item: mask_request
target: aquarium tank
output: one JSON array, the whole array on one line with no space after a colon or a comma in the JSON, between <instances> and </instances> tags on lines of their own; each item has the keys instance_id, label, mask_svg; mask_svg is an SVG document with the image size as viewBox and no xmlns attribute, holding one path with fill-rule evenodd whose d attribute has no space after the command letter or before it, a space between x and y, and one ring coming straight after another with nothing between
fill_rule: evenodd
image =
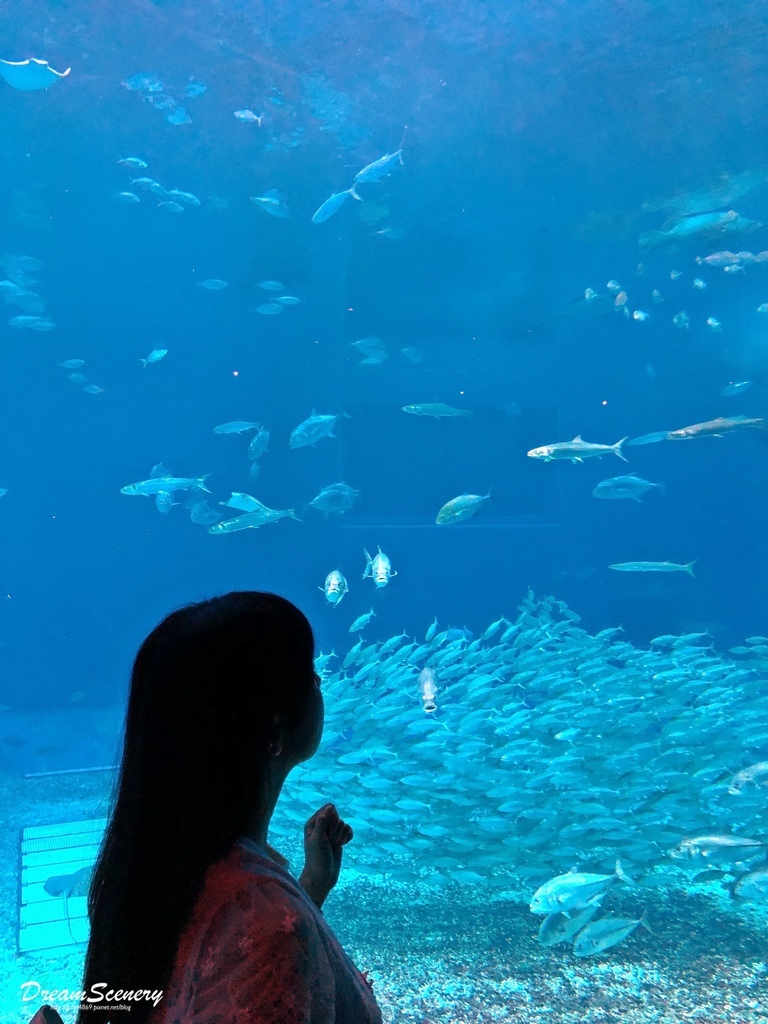
<instances>
[{"instance_id":1,"label":"aquarium tank","mask_svg":"<svg viewBox=\"0 0 768 1024\"><path fill-rule=\"evenodd\" d=\"M304 821L328 800L355 831L323 914L356 964L369 973L386 1023L768 1021L768 430L768 11L760 0L528 0L284 0L15 1L0 8L0 257L2 392L0 623L0 1020L25 1024L45 1001L73 1022L89 928L85 898L116 781L131 662L142 639L173 608L231 590L271 590L294 601L313 623L326 726L318 753L289 776L272 821L269 842L298 869Z\"/></svg>"}]
</instances>

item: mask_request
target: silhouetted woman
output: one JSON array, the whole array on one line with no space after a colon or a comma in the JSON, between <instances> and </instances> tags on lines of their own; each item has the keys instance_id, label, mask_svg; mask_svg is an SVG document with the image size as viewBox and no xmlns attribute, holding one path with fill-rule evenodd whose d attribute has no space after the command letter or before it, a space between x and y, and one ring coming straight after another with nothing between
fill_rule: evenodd
<instances>
[{"instance_id":1,"label":"silhouetted woman","mask_svg":"<svg viewBox=\"0 0 768 1024\"><path fill-rule=\"evenodd\" d=\"M91 930L82 989L104 995L77 1016L78 1024L124 1020L130 1024L374 1024L382 1019L369 982L346 955L318 909L338 878L342 848L353 836L330 803L319 810L305 825L305 868L298 883L286 869L287 862L267 844L268 824L287 774L317 751L323 728L323 701L314 667L314 639L308 620L289 601L268 593L235 592L176 611L159 624L141 645L133 669L117 795L96 866L88 904ZM130 1012L95 1008L104 1004L131 1006ZM147 996L160 990L165 994L156 1009Z\"/></svg>"}]
</instances>

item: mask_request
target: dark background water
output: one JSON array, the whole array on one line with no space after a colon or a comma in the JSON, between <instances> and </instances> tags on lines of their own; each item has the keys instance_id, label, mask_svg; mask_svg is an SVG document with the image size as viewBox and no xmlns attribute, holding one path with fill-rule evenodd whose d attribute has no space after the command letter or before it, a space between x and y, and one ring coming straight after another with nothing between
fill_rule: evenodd
<instances>
[{"instance_id":1,"label":"dark background water","mask_svg":"<svg viewBox=\"0 0 768 1024\"><path fill-rule=\"evenodd\" d=\"M768 169L765 8L763 3L322 3L18 2L0 12L4 58L43 57L72 74L46 92L20 93L0 82L0 249L42 259L38 287L58 328L43 335L2 326L2 501L0 702L39 713L84 690L82 708L121 700L132 656L142 637L171 607L232 588L264 588L287 594L311 616L322 650L343 649L353 617L374 606L373 636L424 631L433 618L476 631L516 607L528 587L567 600L592 630L621 623L639 644L658 633L710 629L720 647L765 630L768 577L765 519L767 447L756 433L630 448L628 466L611 456L582 465L537 463L524 455L530 447L580 435L604 443L731 413L766 413L766 320L754 311L768 296L767 267L732 276L695 266L694 257L722 248L768 249L768 232L642 253L637 236L665 220L642 203L683 190L713 187L723 174ZM179 507L162 517L151 499L118 493L161 461L176 475L209 473L214 502L243 489L275 508L296 507L303 520L212 538ZM144 194L138 206L113 201L132 176L116 162L129 154L148 160L150 177L200 196L202 205L175 216ZM358 168L399 146L405 125L404 165L319 226L309 219L326 196L348 186ZM650 321L560 316L590 286L602 292L615 277ZM178 127L120 82L139 71L156 73L194 120ZM239 418L262 421L273 435L258 484L248 479L247 437L216 436L214 425ZM593 499L597 481L629 470L667 486L639 503ZM342 415L337 439L292 452L287 436L312 410ZM359 505L338 522L304 506L322 487L338 479L361 490ZM436 528L436 510L455 494L490 490L495 500L474 521ZM416 345L426 358L418 367L397 354L382 367L362 367L350 342L374 333L394 351ZM698 559L695 576L618 574L606 568L612 561ZM277 278L304 301L278 317L258 316L264 278ZM473 420L430 420L400 414L400 405L434 400L474 410ZM362 578L364 549L387 551L398 574L382 593ZM77 356L104 393L92 397L73 385L56 363ZM269 218L248 199L274 187L285 193L290 219ZM332 567L347 575L351 593L337 609L317 590ZM768 222L768 187L731 204L744 216ZM729 380L756 382L739 398L719 397ZM266 115L261 128L232 117L244 106ZM169 348L164 362L142 369L139 360L155 347ZM182 97L190 75L209 86L204 96ZM196 283L210 277L230 282L226 292L207 292ZM692 319L687 332L672 327L671 316L685 308ZM401 240L378 235L386 227L406 230ZM721 334L704 326L710 314L723 321Z\"/></svg>"}]
</instances>

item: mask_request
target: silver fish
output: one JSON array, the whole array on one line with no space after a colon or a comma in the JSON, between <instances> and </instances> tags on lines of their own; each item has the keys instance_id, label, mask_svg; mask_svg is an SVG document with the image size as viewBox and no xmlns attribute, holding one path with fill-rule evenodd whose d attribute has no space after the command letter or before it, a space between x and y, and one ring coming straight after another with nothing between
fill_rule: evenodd
<instances>
[{"instance_id":1,"label":"silver fish","mask_svg":"<svg viewBox=\"0 0 768 1024\"><path fill-rule=\"evenodd\" d=\"M549 461L566 459L576 463L590 457L601 457L605 454L612 453L625 461L628 461L622 453L622 447L629 438L624 438L612 445L584 442L579 434L572 441L555 443L531 449L527 453L528 457Z\"/></svg>"}]
</instances>

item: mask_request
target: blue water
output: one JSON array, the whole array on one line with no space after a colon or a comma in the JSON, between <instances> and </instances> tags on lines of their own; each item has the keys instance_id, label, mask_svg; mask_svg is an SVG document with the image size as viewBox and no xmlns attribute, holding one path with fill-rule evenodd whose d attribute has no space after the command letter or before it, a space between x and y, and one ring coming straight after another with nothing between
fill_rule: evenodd
<instances>
[{"instance_id":1,"label":"blue water","mask_svg":"<svg viewBox=\"0 0 768 1024\"><path fill-rule=\"evenodd\" d=\"M623 624L625 641L641 647L658 634L710 633L719 652L767 630L768 554L764 516L768 447L760 430L626 448L627 465L611 454L579 464L530 460L528 449L576 436L602 444L731 415L762 416L767 408L766 265L731 274L694 262L712 252L768 249L768 229L640 250L639 234L662 227L668 213L642 208L683 192L715 189L727 174L768 171L765 5L755 2L641 3L360 2L317 4L127 0L123 5L18 0L0 13L3 59L38 57L71 74L44 91L20 92L0 81L0 251L41 260L34 285L56 327L45 334L3 325L22 310L10 304L0 329L3 374L0 524L3 532L0 637L1 768L11 775L113 763L115 732L96 728L100 709L122 709L132 656L149 629L173 606L235 588L276 590L309 614L322 652L348 650L351 620L372 606L377 613L367 637L422 636L432 620L479 634L503 613L512 618L528 589L566 601L590 633ZM209 475L211 507L239 490L301 517L226 536L209 536L181 503L162 516L151 499L119 493L161 462L176 476ZM403 146L403 163L321 224L310 223L315 210L368 163ZM234 418L262 422L272 434L257 482L248 478L247 435L219 436L212 428ZM608 280L620 282L645 323L613 311L583 319L573 312L588 287L606 297ZM629 471L667 487L636 502L593 498L597 482ZM157 76L192 123L172 124L147 94L121 84L139 72ZM291 451L288 436L313 410L338 416L336 438ZM354 509L326 520L307 503L336 480L360 490ZM494 498L465 523L436 527L437 509L460 493ZM176 213L130 181L144 175L200 198ZM302 302L275 316L258 315L264 279L277 279ZM398 575L380 592L363 576L364 548L387 552ZM613 562L695 560L695 573L615 573ZM768 184L723 206L768 224ZM472 419L405 416L401 405L436 401L472 411ZM362 366L352 342L371 335L384 339L392 355L382 366ZM335 567L349 580L349 595L334 608L319 589ZM271 217L249 200L274 188L284 194L290 217ZM57 364L73 357L103 393L87 394ZM729 381L753 381L743 395L721 397ZM139 360L161 347L168 356L144 369ZM146 171L118 165L128 155L147 161ZM262 118L261 126L232 116L245 108ZM221 292L198 287L212 277L229 283ZM685 309L691 327L680 331L671 318ZM126 205L113 197L133 189L141 202ZM198 96L185 95L190 79L208 87ZM400 351L415 346L424 360L413 364Z\"/></svg>"}]
</instances>

